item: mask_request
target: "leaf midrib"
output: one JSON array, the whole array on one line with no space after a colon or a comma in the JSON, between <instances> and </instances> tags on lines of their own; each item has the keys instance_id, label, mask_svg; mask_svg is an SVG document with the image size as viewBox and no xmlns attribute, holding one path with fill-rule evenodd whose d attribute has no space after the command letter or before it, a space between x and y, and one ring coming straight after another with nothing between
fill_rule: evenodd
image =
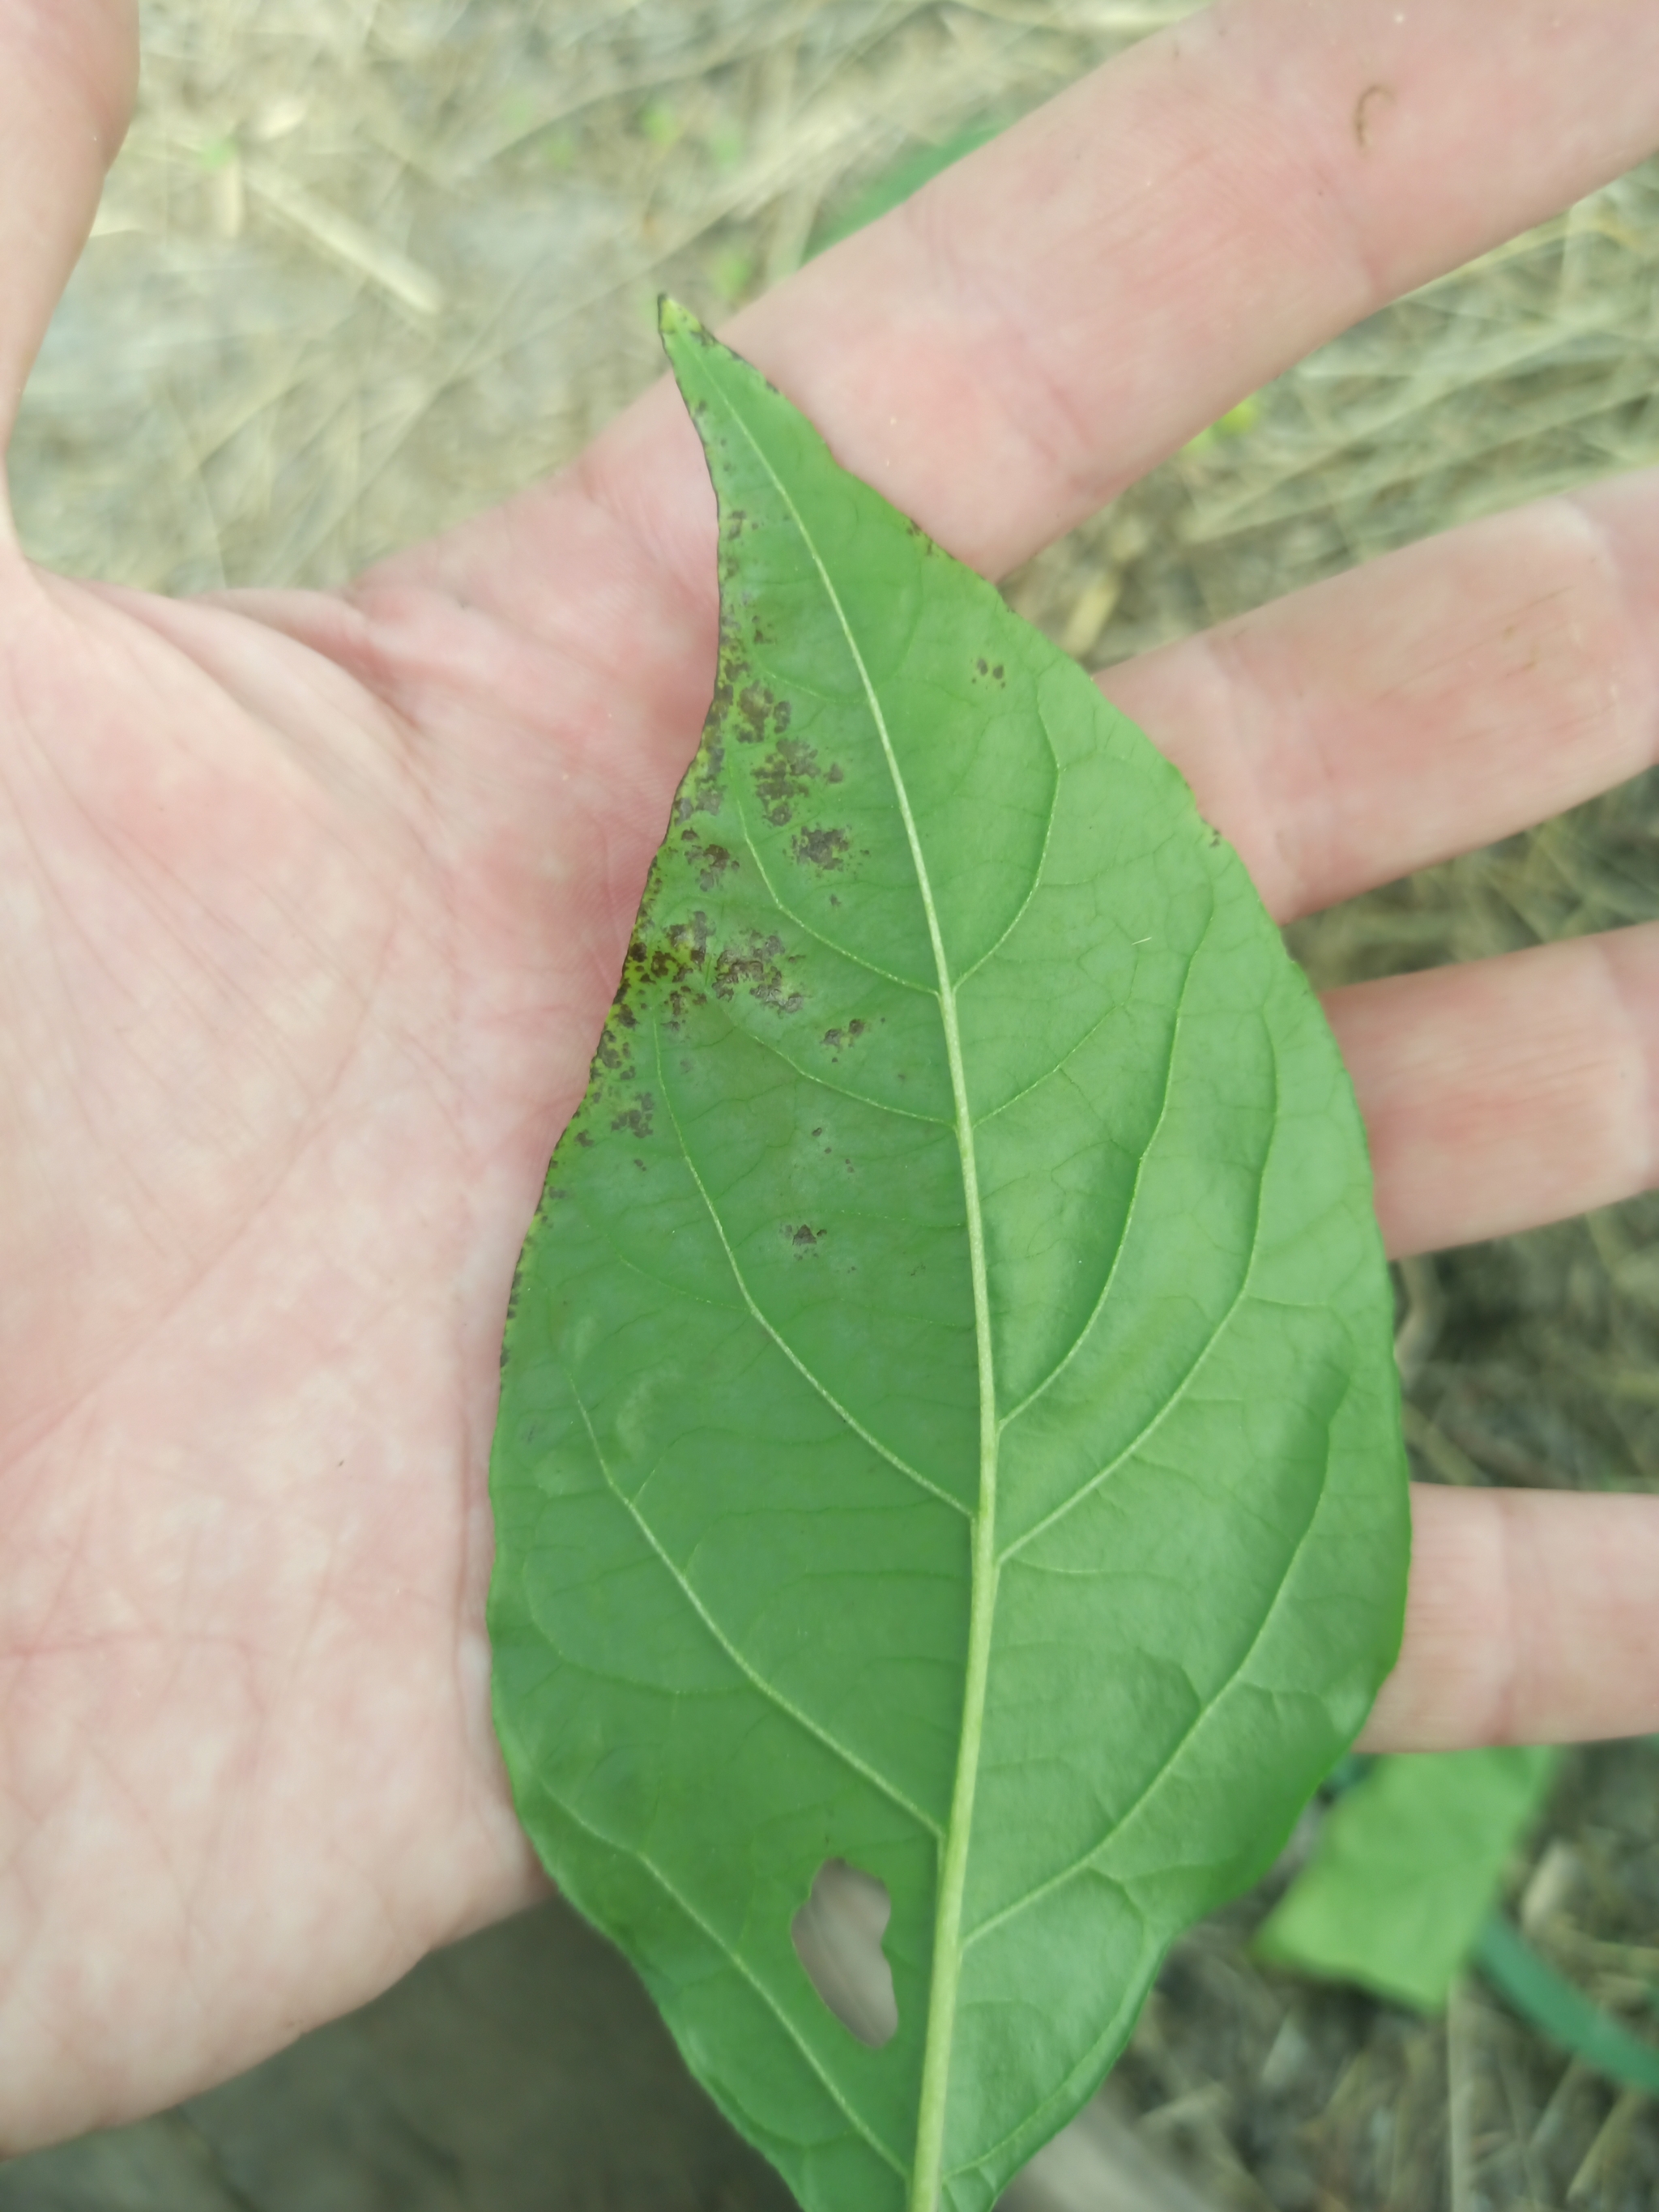
<instances>
[{"instance_id":1,"label":"leaf midrib","mask_svg":"<svg viewBox=\"0 0 1659 2212\"><path fill-rule=\"evenodd\" d=\"M961 1923L982 1735L999 1573L995 1540L998 1449L1000 1442L983 1218L956 997L926 858L882 705L828 568L790 492L740 414L728 410L792 518L817 571L854 663L884 756L908 841L934 959L962 1173L975 1317L981 1440L979 1500L972 1522L969 1614L966 1673L956 1776L939 1870L928 2008L910 2192L910 2212L937 2212L943 2175L943 2142L962 1955Z\"/></svg>"},{"instance_id":2,"label":"leaf midrib","mask_svg":"<svg viewBox=\"0 0 1659 2212\"><path fill-rule=\"evenodd\" d=\"M1246 1646L1222 1680L1200 1706L1182 1735L1146 1780L1139 1793L1114 1820L1105 1835L1070 1863L981 1922L968 1937L964 1950L1053 1893L1095 1863L1115 1843L1121 1843L1133 1822L1146 1816L1147 1808L1168 1785L1193 1741L1237 1687L1265 1638L1316 1527L1330 1483L1328 1458L1306 1518Z\"/></svg>"}]
</instances>

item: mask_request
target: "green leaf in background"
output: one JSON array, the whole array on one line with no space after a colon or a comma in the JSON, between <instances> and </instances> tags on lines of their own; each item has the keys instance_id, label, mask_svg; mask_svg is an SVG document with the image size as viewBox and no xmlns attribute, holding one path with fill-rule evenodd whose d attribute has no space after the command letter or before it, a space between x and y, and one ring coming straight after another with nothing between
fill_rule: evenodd
<instances>
[{"instance_id":1,"label":"green leaf in background","mask_svg":"<svg viewBox=\"0 0 1659 2212\"><path fill-rule=\"evenodd\" d=\"M1327 1812L1311 1859L1258 1932L1254 1948L1263 1960L1325 1978L1344 1980L1427 2013L1443 2008L1455 1977L1471 1957L1495 1901L1507 1861L1541 1807L1559 1763L1554 1750L1508 1747L1454 1753L1397 1755L1374 1760L1363 1779Z\"/></svg>"},{"instance_id":2,"label":"green leaf in background","mask_svg":"<svg viewBox=\"0 0 1659 2212\"><path fill-rule=\"evenodd\" d=\"M1632 2033L1554 1970L1501 1914L1492 1913L1484 1923L1473 1956L1484 1976L1520 2015L1566 2051L1610 2077L1652 2096L1659 2096L1659 2048Z\"/></svg>"},{"instance_id":3,"label":"green leaf in background","mask_svg":"<svg viewBox=\"0 0 1659 2212\"><path fill-rule=\"evenodd\" d=\"M813 233L806 253L809 259L890 213L938 175L995 138L1006 125L1006 118L976 122L935 143L916 145L866 185L841 210L833 212ZM1243 436L1256 426L1263 410L1260 394L1247 394L1217 421L1200 430L1183 448L1189 454L1206 453L1220 443ZM724 298L736 299L743 285L724 286L716 270L716 288Z\"/></svg>"},{"instance_id":4,"label":"green leaf in background","mask_svg":"<svg viewBox=\"0 0 1659 2212\"><path fill-rule=\"evenodd\" d=\"M808 250L810 258L890 212L933 178L991 141L1005 125L1000 121L985 120L966 126L936 143L915 145L886 170L862 188L840 212L834 214L814 231Z\"/></svg>"},{"instance_id":5,"label":"green leaf in background","mask_svg":"<svg viewBox=\"0 0 1659 2212\"><path fill-rule=\"evenodd\" d=\"M638 1964L695 2071L813 2212L978 2212L1098 2084L1176 1932L1255 1878L1358 1724L1397 1649L1408 1533L1389 1293L1358 1110L1319 1009L1231 852L1199 817L1178 775L1078 668L830 455L811 428L754 372L667 304L664 341L707 452L718 498L721 638L714 702L651 877L587 1094L556 1152L514 1291L492 1476L498 1547L490 1608L496 1720L521 1814L556 1883ZM841 1859L884 1887L897 2031L875 2048L827 2008L791 1940L821 1869Z\"/></svg>"}]
</instances>

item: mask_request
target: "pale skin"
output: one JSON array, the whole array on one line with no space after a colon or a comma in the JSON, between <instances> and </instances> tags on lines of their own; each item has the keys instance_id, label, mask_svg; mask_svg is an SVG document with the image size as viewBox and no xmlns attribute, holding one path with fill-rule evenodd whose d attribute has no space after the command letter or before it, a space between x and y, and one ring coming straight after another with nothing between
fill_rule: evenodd
<instances>
[{"instance_id":1,"label":"pale skin","mask_svg":"<svg viewBox=\"0 0 1659 2212\"><path fill-rule=\"evenodd\" d=\"M542 1882L514 1816L488 1720L486 1470L507 1284L550 1146L579 1096L647 867L710 692L714 629L712 500L691 431L659 388L561 477L333 596L260 592L174 604L43 575L0 529L0 2152L164 2106L379 1990L432 1947L534 1899ZM1003 574L1323 337L1594 188L1659 145L1659 14L1648 1L1439 0L1434 8L1256 0L1144 45L740 317L729 333L823 428L838 456L988 574ZM1659 745L1659 472L1458 532L1112 673L1105 687L1177 761L1282 919L1518 829L1650 765ZM1617 1201L1659 1176L1659 930L1645 929L1336 994L1328 1006L1371 1132L1380 1220L1395 1254L1455 1244ZM1659 1729L1659 1498L1420 1492L1406 1647L1364 1739L1373 1749L1589 1737ZM131 100L135 31L125 0L0 0L0 434L86 229Z\"/></svg>"}]
</instances>

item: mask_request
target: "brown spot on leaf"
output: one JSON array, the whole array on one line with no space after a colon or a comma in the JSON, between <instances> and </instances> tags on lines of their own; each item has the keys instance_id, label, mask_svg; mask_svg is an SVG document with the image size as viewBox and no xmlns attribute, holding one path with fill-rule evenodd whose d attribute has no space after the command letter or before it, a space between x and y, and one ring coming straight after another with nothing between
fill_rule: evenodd
<instances>
[{"instance_id":1,"label":"brown spot on leaf","mask_svg":"<svg viewBox=\"0 0 1659 2212\"><path fill-rule=\"evenodd\" d=\"M774 933L763 939L757 932L751 931L741 945L721 950L714 961L713 983L716 997L730 1001L743 988L758 1002L783 1015L799 1012L805 1002L800 992L789 992L784 971L785 950L781 939Z\"/></svg>"},{"instance_id":2,"label":"brown spot on leaf","mask_svg":"<svg viewBox=\"0 0 1659 2212\"><path fill-rule=\"evenodd\" d=\"M750 744L763 742L771 731L774 708L779 703L769 689L757 682L751 682L736 694L733 704L735 718L738 725L736 733L740 743Z\"/></svg>"},{"instance_id":3,"label":"brown spot on leaf","mask_svg":"<svg viewBox=\"0 0 1659 2212\"><path fill-rule=\"evenodd\" d=\"M641 1141L648 1139L652 1135L653 1127L653 1116L655 1103L652 1094L641 1091L634 1107L617 1114L610 1123L612 1133L628 1130Z\"/></svg>"},{"instance_id":4,"label":"brown spot on leaf","mask_svg":"<svg viewBox=\"0 0 1659 2212\"><path fill-rule=\"evenodd\" d=\"M708 892L712 892L726 872L738 865L732 853L721 844L714 843L706 848L700 855L703 864L698 877L699 887Z\"/></svg>"},{"instance_id":5,"label":"brown spot on leaf","mask_svg":"<svg viewBox=\"0 0 1659 2212\"><path fill-rule=\"evenodd\" d=\"M595 1055L596 1071L599 1068L626 1079L632 1076L633 1066L631 1056L624 1042L617 1036L609 1023L600 1039Z\"/></svg>"},{"instance_id":6,"label":"brown spot on leaf","mask_svg":"<svg viewBox=\"0 0 1659 2212\"><path fill-rule=\"evenodd\" d=\"M720 776L724 763L724 747L712 733L708 732L681 786L675 802L674 817L677 823L686 824L697 814L718 815L721 802Z\"/></svg>"},{"instance_id":7,"label":"brown spot on leaf","mask_svg":"<svg viewBox=\"0 0 1659 2212\"><path fill-rule=\"evenodd\" d=\"M791 853L799 863L825 870L840 870L850 846L847 832L838 828L810 828L800 830L791 843Z\"/></svg>"},{"instance_id":8,"label":"brown spot on leaf","mask_svg":"<svg viewBox=\"0 0 1659 2212\"><path fill-rule=\"evenodd\" d=\"M794 806L805 797L811 783L819 775L816 751L803 741L781 736L756 773L754 785L766 819L773 827L786 827L791 821Z\"/></svg>"}]
</instances>

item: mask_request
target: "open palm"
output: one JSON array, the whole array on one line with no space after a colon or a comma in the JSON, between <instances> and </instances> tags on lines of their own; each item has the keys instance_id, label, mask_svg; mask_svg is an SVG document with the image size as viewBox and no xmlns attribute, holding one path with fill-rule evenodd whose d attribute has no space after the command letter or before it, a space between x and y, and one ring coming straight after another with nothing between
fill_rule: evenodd
<instances>
[{"instance_id":1,"label":"open palm","mask_svg":"<svg viewBox=\"0 0 1659 2212\"><path fill-rule=\"evenodd\" d=\"M246 593L181 604L54 580L0 545L0 2149L132 2114L220 2076L387 1983L429 1947L532 1897L538 1878L512 1814L488 1722L486 1472L501 1328L513 1265L550 1146L580 1095L647 868L708 699L714 647L711 499L692 434L662 389L621 419L568 476L335 595ZM1637 0L1571 16L1480 0L1409 18L1365 0L1314 12L1256 0L1139 47L748 313L729 334L818 422L841 459L989 574L1020 561L1312 343L1624 168L1659 141L1659 17ZM1637 479L1449 537L1112 674L1108 688L1177 760L1283 918L1521 826L1648 764L1658 702L1659 486ZM1655 1178L1659 936L1638 932L1338 994L1330 1008L1370 1125L1384 1230L1399 1252L1491 1234L1621 1197ZM1659 1501L1431 1494L1421 1500L1407 1652L1373 1720L1374 1741L1421 1744L1616 1731L1659 1723ZM0 428L80 239L129 94L131 27L119 0L0 0Z\"/></svg>"}]
</instances>

